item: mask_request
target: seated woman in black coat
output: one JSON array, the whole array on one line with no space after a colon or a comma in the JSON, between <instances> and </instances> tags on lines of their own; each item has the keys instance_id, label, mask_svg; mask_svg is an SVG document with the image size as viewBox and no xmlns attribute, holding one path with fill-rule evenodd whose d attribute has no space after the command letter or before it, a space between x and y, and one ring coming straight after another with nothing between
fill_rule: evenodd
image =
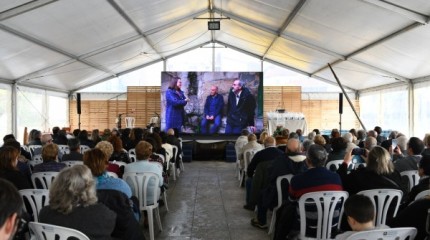
<instances>
[{"instance_id":1,"label":"seated woman in black coat","mask_svg":"<svg viewBox=\"0 0 430 240\"><path fill-rule=\"evenodd\" d=\"M0 177L9 181L15 185L18 190L24 189L28 189L33 188L26 176L18 170L17 166L18 160L20 153L18 149L11 146L4 146L0 148Z\"/></svg>"},{"instance_id":2,"label":"seated woman in black coat","mask_svg":"<svg viewBox=\"0 0 430 240\"><path fill-rule=\"evenodd\" d=\"M76 165L62 170L55 179L50 189L49 200L49 205L42 208L39 216L40 222L50 224L61 226L78 230L86 235L91 239L112 239L111 235L115 227L116 213L112 211L104 205L98 202L94 180L90 170L86 165Z\"/></svg>"}]
</instances>

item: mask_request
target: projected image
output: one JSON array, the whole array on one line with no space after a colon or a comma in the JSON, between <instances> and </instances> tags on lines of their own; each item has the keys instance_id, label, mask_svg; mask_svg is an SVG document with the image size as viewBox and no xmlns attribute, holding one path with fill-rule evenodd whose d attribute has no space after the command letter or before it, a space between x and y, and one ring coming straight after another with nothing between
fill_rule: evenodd
<instances>
[{"instance_id":1,"label":"projected image","mask_svg":"<svg viewBox=\"0 0 430 240\"><path fill-rule=\"evenodd\" d=\"M208 135L223 134L239 134L242 129L246 128L253 132L261 132L263 128L263 72L162 72L161 77L161 129L165 131L170 128L174 128L183 133Z\"/></svg>"}]
</instances>

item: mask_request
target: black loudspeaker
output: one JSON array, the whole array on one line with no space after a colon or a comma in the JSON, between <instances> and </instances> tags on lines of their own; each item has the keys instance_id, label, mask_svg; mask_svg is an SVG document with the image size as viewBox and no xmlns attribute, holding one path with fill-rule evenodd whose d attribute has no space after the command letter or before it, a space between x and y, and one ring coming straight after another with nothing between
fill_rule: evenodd
<instances>
[{"instance_id":1,"label":"black loudspeaker","mask_svg":"<svg viewBox=\"0 0 430 240\"><path fill-rule=\"evenodd\" d=\"M77 99L77 114L81 114L81 94L79 93L78 92L76 97Z\"/></svg>"},{"instance_id":2,"label":"black loudspeaker","mask_svg":"<svg viewBox=\"0 0 430 240\"><path fill-rule=\"evenodd\" d=\"M343 93L339 93L339 114L342 114L343 112Z\"/></svg>"}]
</instances>

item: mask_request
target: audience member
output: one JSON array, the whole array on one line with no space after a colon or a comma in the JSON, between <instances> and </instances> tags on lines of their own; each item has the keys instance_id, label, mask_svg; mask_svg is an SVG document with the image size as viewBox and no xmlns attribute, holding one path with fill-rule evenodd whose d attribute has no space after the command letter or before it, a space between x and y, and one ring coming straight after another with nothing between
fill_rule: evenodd
<instances>
[{"instance_id":1,"label":"audience member","mask_svg":"<svg viewBox=\"0 0 430 240\"><path fill-rule=\"evenodd\" d=\"M68 136L66 130L59 130L58 135L53 141L55 144L60 145L67 145L68 141L68 137L66 136Z\"/></svg>"},{"instance_id":2,"label":"audience member","mask_svg":"<svg viewBox=\"0 0 430 240\"><path fill-rule=\"evenodd\" d=\"M53 142L55 143L59 135L60 128L57 126L56 126L52 128L52 134Z\"/></svg>"},{"instance_id":3,"label":"audience member","mask_svg":"<svg viewBox=\"0 0 430 240\"><path fill-rule=\"evenodd\" d=\"M394 162L395 169L400 172L411 170L418 170L418 165L421 158L422 157L421 153L424 149L424 146L423 141L416 137L411 137L408 142L407 147L408 156L399 159Z\"/></svg>"},{"instance_id":4,"label":"audience member","mask_svg":"<svg viewBox=\"0 0 430 240\"><path fill-rule=\"evenodd\" d=\"M235 147L236 155L238 156L238 160L241 160L242 156L240 156L241 151L243 147L247 142L248 144L248 139L249 131L247 129L243 129L241 132L241 135L236 139L235 143Z\"/></svg>"},{"instance_id":5,"label":"audience member","mask_svg":"<svg viewBox=\"0 0 430 240\"><path fill-rule=\"evenodd\" d=\"M78 139L76 138L73 138L69 139L67 144L69 148L70 153L68 154L64 154L62 160L63 161L81 161L83 160L83 156L80 152L80 143Z\"/></svg>"},{"instance_id":6,"label":"audience member","mask_svg":"<svg viewBox=\"0 0 430 240\"><path fill-rule=\"evenodd\" d=\"M79 133L78 138L80 142L80 145L85 145L91 148L94 148L95 145L93 141L88 138L89 136L88 137L88 132L85 130L83 130Z\"/></svg>"},{"instance_id":7,"label":"audience member","mask_svg":"<svg viewBox=\"0 0 430 240\"><path fill-rule=\"evenodd\" d=\"M377 137L376 137L378 144L379 144L386 140L387 139L386 137L382 135L382 128L378 126L375 126L374 130L377 134Z\"/></svg>"},{"instance_id":8,"label":"audience member","mask_svg":"<svg viewBox=\"0 0 430 240\"><path fill-rule=\"evenodd\" d=\"M153 196L152 194L155 187L163 187L163 179L162 175L163 167L161 164L154 162L150 162L149 159L152 153L152 145L145 141L140 141L135 148L136 153L137 161L126 165L124 171L127 172L149 172L153 173L157 175L159 179L159 186L154 186L154 180L150 178L150 182L148 186L147 204L153 204L152 200Z\"/></svg>"},{"instance_id":9,"label":"audience member","mask_svg":"<svg viewBox=\"0 0 430 240\"><path fill-rule=\"evenodd\" d=\"M0 177L9 181L15 185L18 190L32 188L32 187L27 177L17 169L17 165L19 153L19 150L13 147L9 146L4 146L0 148Z\"/></svg>"},{"instance_id":10,"label":"audience member","mask_svg":"<svg viewBox=\"0 0 430 240\"><path fill-rule=\"evenodd\" d=\"M296 132L301 143L302 142L305 140L305 139L303 135L302 129L297 129Z\"/></svg>"},{"instance_id":11,"label":"audience member","mask_svg":"<svg viewBox=\"0 0 430 240\"><path fill-rule=\"evenodd\" d=\"M62 170L63 168L67 167L67 165L63 163L59 163L58 160L58 147L55 143L51 143L44 146L43 145L42 151L42 155L43 163L38 164L34 166L33 173L40 172L58 172Z\"/></svg>"},{"instance_id":12,"label":"audience member","mask_svg":"<svg viewBox=\"0 0 430 240\"><path fill-rule=\"evenodd\" d=\"M388 151L381 147L375 146L368 154L366 162L366 167L360 168L353 170L348 174L347 169L352 160L352 149L345 154L344 161L337 172L341 177L344 189L351 195L352 195L364 190L376 189L381 188L398 189L406 192L405 188L401 184L401 178L399 173L395 170L390 158Z\"/></svg>"},{"instance_id":13,"label":"audience member","mask_svg":"<svg viewBox=\"0 0 430 240\"><path fill-rule=\"evenodd\" d=\"M5 240L9 239L13 239L14 235L20 230L21 220L20 220L22 212L23 205L23 201L15 186L6 180L0 179L0 239Z\"/></svg>"},{"instance_id":14,"label":"audience member","mask_svg":"<svg viewBox=\"0 0 430 240\"><path fill-rule=\"evenodd\" d=\"M89 168L84 165L75 165L60 172L53 182L49 192L49 205L42 208L39 215L39 219L41 223L52 224L69 228L75 229L82 232L91 239L103 240L110 239L115 226L116 214L103 204L97 202L97 198L95 184L93 177Z\"/></svg>"},{"instance_id":15,"label":"audience member","mask_svg":"<svg viewBox=\"0 0 430 240\"><path fill-rule=\"evenodd\" d=\"M20 146L20 155L23 157L20 157L20 160L24 161L29 160L31 160L31 156L30 152L26 151L16 139L14 135L12 134L8 134L3 137L4 146L5 145L7 145L7 143L12 142L18 142L18 143Z\"/></svg>"},{"instance_id":16,"label":"audience member","mask_svg":"<svg viewBox=\"0 0 430 240\"><path fill-rule=\"evenodd\" d=\"M300 140L292 138L294 139L289 139L286 148L286 154L283 155L273 160L272 165L268 170L269 179L269 183L267 187L261 195L257 202L257 218L254 218L251 223L255 226L261 228L267 228L266 221L267 223L267 210L272 208L277 205L277 194L276 181L278 177L283 175L290 174L298 174L303 172L306 168L305 162L306 156L302 155L300 151ZM283 189L288 189L288 184L282 186ZM284 201L288 196L283 197Z\"/></svg>"},{"instance_id":17,"label":"audience member","mask_svg":"<svg viewBox=\"0 0 430 240\"><path fill-rule=\"evenodd\" d=\"M178 149L178 153L175 155L180 157L182 153L182 149L181 147L180 140L174 135L176 134L174 129L168 129L167 133L166 142L172 145L177 147ZM177 168L179 168L179 159L172 159L174 160L170 162L175 162L176 169Z\"/></svg>"},{"instance_id":18,"label":"audience member","mask_svg":"<svg viewBox=\"0 0 430 240\"><path fill-rule=\"evenodd\" d=\"M248 141L242 148L239 153L240 159L240 168L243 169L244 169L244 157L245 151L251 150L255 152L257 152L263 149L263 146L257 142L257 138L255 134L249 134L248 137Z\"/></svg>"},{"instance_id":19,"label":"audience member","mask_svg":"<svg viewBox=\"0 0 430 240\"><path fill-rule=\"evenodd\" d=\"M105 156L106 155L109 160L113 152L113 147L111 143L107 141L101 141L94 147L97 148L104 152ZM112 163L114 162L109 162L108 164L107 171L116 173L119 177L122 177L124 171L124 167L120 167L119 165Z\"/></svg>"},{"instance_id":20,"label":"audience member","mask_svg":"<svg viewBox=\"0 0 430 240\"><path fill-rule=\"evenodd\" d=\"M121 139L123 146L124 149L128 151L129 149L130 151L130 135L131 129L129 128L124 128L126 129L122 129Z\"/></svg>"},{"instance_id":21,"label":"audience member","mask_svg":"<svg viewBox=\"0 0 430 240\"><path fill-rule=\"evenodd\" d=\"M421 192L429 189L430 179L430 155L424 155L419 162L418 173L420 177L418 184L414 186L408 194L404 199L404 203L401 205L406 206L410 204L410 203L414 201L416 196Z\"/></svg>"},{"instance_id":22,"label":"audience member","mask_svg":"<svg viewBox=\"0 0 430 240\"><path fill-rule=\"evenodd\" d=\"M21 155L18 158L17 164L16 166L19 171L28 179L28 182L31 182L31 175L32 173L27 159ZM5 142L3 146L9 146L14 148L19 151L22 149L20 143L16 141L7 141L9 142Z\"/></svg>"},{"instance_id":23,"label":"audience member","mask_svg":"<svg viewBox=\"0 0 430 240\"><path fill-rule=\"evenodd\" d=\"M127 163L129 163L131 162L129 156L128 157L128 152L123 149L123 146L121 138L115 135L110 136L107 141L111 143L113 147L113 152L109 159L110 162L115 161L119 161Z\"/></svg>"},{"instance_id":24,"label":"audience member","mask_svg":"<svg viewBox=\"0 0 430 240\"><path fill-rule=\"evenodd\" d=\"M260 192L264 186L260 189L255 189L252 183L255 171L260 163L268 161L272 161L277 158L282 156L283 152L276 148L276 142L274 138L269 136L264 141L265 149L257 152L252 159L247 169L247 174L248 178L246 182L246 204L243 208L250 210L254 210L255 208L256 202L252 203L250 201L251 189L256 192ZM260 179L260 182L268 182L261 179ZM259 186L264 185L263 183Z\"/></svg>"},{"instance_id":25,"label":"audience member","mask_svg":"<svg viewBox=\"0 0 430 240\"><path fill-rule=\"evenodd\" d=\"M331 138L331 145L332 151L329 153L327 161L328 162L335 160L343 160L344 157L346 152L347 146L347 144L344 138L341 137Z\"/></svg>"},{"instance_id":26,"label":"audience member","mask_svg":"<svg viewBox=\"0 0 430 240\"><path fill-rule=\"evenodd\" d=\"M95 145L101 141L103 140L101 139L99 129L93 129L91 133L91 135L90 139L93 143Z\"/></svg>"},{"instance_id":27,"label":"audience member","mask_svg":"<svg viewBox=\"0 0 430 240\"><path fill-rule=\"evenodd\" d=\"M326 162L328 155L324 147L314 143L309 149L306 156L306 163L308 167L308 170L302 173L295 175L291 180L289 191L290 196L292 200L298 200L302 195L310 192L323 191L343 191L342 184L339 175L325 168L324 166ZM279 219L276 223L275 234L274 239L285 239L286 237L299 229L299 225L297 213L297 202L292 203L287 201L283 204L284 206L281 210L277 210L280 212Z\"/></svg>"},{"instance_id":28,"label":"audience member","mask_svg":"<svg viewBox=\"0 0 430 240\"><path fill-rule=\"evenodd\" d=\"M42 145L41 141L40 139L42 134L40 133L42 132L36 129L32 129L29 134L28 141L29 141L28 143L29 147L31 145Z\"/></svg>"},{"instance_id":29,"label":"audience member","mask_svg":"<svg viewBox=\"0 0 430 240\"><path fill-rule=\"evenodd\" d=\"M366 231L375 229L374 221L375 215L375 208L370 198L366 196L357 194L351 196L345 201L344 208L344 212L347 218L347 221L352 230L338 235L336 236L336 240L342 240L346 239L353 234L360 231Z\"/></svg>"},{"instance_id":30,"label":"audience member","mask_svg":"<svg viewBox=\"0 0 430 240\"><path fill-rule=\"evenodd\" d=\"M358 141L357 145L361 148L365 147L364 146L364 141L366 138L366 134L365 130L361 129L357 131L357 143Z\"/></svg>"},{"instance_id":31,"label":"audience member","mask_svg":"<svg viewBox=\"0 0 430 240\"><path fill-rule=\"evenodd\" d=\"M275 138L277 145L286 145L288 141L289 134L290 134L288 129L284 129L282 130L280 135L275 136Z\"/></svg>"},{"instance_id":32,"label":"audience member","mask_svg":"<svg viewBox=\"0 0 430 240\"><path fill-rule=\"evenodd\" d=\"M364 144L363 148L367 149L368 151L372 150L376 145L377 147L377 142L376 138L369 136L369 138L368 136L364 142Z\"/></svg>"},{"instance_id":33,"label":"audience member","mask_svg":"<svg viewBox=\"0 0 430 240\"><path fill-rule=\"evenodd\" d=\"M264 132L261 132L260 136L257 142L260 144L264 144L265 139L270 136L267 131L262 131Z\"/></svg>"}]
</instances>

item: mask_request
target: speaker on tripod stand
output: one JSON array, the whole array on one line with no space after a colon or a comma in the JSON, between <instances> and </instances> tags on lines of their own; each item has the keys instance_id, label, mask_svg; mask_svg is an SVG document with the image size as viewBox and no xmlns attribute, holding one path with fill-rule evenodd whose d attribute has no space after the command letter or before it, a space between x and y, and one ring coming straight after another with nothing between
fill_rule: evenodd
<instances>
[{"instance_id":1,"label":"speaker on tripod stand","mask_svg":"<svg viewBox=\"0 0 430 240\"><path fill-rule=\"evenodd\" d=\"M342 126L342 122L343 106L343 93L339 93L339 118L340 116L339 125L339 132L341 135Z\"/></svg>"}]
</instances>

